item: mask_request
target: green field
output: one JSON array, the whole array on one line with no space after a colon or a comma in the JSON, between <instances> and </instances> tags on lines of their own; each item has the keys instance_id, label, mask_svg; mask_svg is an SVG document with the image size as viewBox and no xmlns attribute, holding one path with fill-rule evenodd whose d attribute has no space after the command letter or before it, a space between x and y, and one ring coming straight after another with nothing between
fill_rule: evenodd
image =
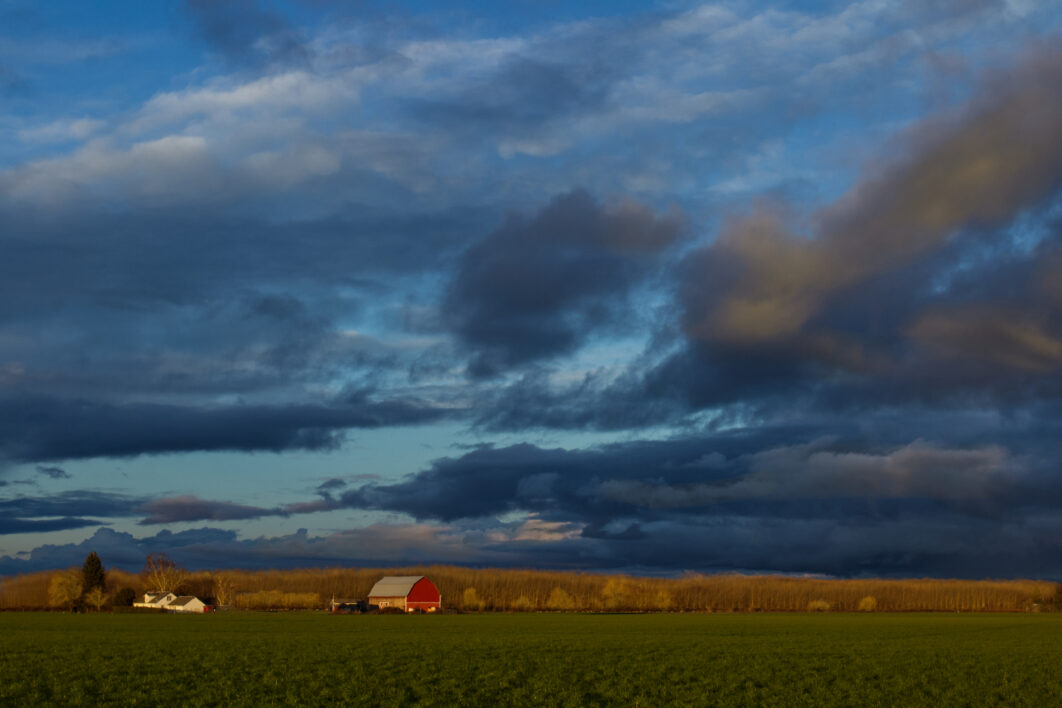
<instances>
[{"instance_id":1,"label":"green field","mask_svg":"<svg viewBox=\"0 0 1062 708\"><path fill-rule=\"evenodd\" d=\"M1062 615L842 615L550 615L332 616L321 613L230 613L205 616L5 613L0 614L0 705L560 705L945 705L1062 705Z\"/></svg>"}]
</instances>

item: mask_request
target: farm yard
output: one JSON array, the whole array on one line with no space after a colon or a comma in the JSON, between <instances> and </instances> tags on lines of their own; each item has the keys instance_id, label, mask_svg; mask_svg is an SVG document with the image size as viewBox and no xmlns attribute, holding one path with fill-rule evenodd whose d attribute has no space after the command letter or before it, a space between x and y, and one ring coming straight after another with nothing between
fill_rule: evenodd
<instances>
[{"instance_id":1,"label":"farm yard","mask_svg":"<svg viewBox=\"0 0 1062 708\"><path fill-rule=\"evenodd\" d=\"M0 705L331 705L665 705L671 703L726 705L903 705L978 704L1043 706L1062 704L1062 614L518 614L333 616L318 612L235 612L204 616L0 612Z\"/></svg>"}]
</instances>

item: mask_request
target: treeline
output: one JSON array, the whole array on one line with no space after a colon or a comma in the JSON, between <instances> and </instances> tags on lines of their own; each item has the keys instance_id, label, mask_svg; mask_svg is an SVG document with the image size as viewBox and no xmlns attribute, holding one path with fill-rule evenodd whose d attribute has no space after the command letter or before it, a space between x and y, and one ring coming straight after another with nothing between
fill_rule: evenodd
<instances>
[{"instance_id":1,"label":"treeline","mask_svg":"<svg viewBox=\"0 0 1062 708\"><path fill-rule=\"evenodd\" d=\"M427 575L442 593L444 608L468 611L680 611L689 612L860 611L898 612L905 611L1052 611L1062 600L1058 583L1029 580L999 580L869 579L840 580L785 576L713 575L688 574L678 578L654 578L634 576L527 570L473 569L449 566L415 566L400 568L336 568L293 570L181 572L175 592L194 595L210 603L249 609L307 609L327 607L330 599L366 599L373 584L383 575ZM50 571L0 579L0 609L41 609L49 607L49 588L56 574L69 571ZM106 582L112 597L131 588L138 596L153 589L150 574L108 570Z\"/></svg>"}]
</instances>

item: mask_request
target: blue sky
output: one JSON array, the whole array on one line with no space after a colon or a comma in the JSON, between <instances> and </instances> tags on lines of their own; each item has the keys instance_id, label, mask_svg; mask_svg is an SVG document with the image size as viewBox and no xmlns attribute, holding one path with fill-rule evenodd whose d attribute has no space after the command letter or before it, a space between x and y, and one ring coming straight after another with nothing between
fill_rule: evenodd
<instances>
[{"instance_id":1,"label":"blue sky","mask_svg":"<svg viewBox=\"0 0 1062 708\"><path fill-rule=\"evenodd\" d=\"M70 565L97 549L106 564L137 569L148 552L165 552L189 567L273 567L422 561L664 573L735 570L864 575L1062 577L1059 445L1062 408L1062 130L1060 12L1036 0L820 3L300 2L35 3L0 0L0 495L0 575Z\"/></svg>"}]
</instances>

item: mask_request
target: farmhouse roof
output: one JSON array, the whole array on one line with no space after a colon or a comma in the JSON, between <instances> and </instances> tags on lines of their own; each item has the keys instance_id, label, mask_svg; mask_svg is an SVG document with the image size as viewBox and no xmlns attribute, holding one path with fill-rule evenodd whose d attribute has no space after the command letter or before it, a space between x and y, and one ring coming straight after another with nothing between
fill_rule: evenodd
<instances>
[{"instance_id":1,"label":"farmhouse roof","mask_svg":"<svg viewBox=\"0 0 1062 708\"><path fill-rule=\"evenodd\" d=\"M194 596L180 596L175 599L169 603L169 606L185 606L191 602L199 599Z\"/></svg>"},{"instance_id":2,"label":"farmhouse roof","mask_svg":"<svg viewBox=\"0 0 1062 708\"><path fill-rule=\"evenodd\" d=\"M369 594L370 597L406 597L410 592L415 584L426 576L385 576L374 585Z\"/></svg>"},{"instance_id":3,"label":"farmhouse roof","mask_svg":"<svg viewBox=\"0 0 1062 708\"><path fill-rule=\"evenodd\" d=\"M170 592L158 592L154 593L147 593L146 598L149 602L153 602L163 598L171 594Z\"/></svg>"}]
</instances>

